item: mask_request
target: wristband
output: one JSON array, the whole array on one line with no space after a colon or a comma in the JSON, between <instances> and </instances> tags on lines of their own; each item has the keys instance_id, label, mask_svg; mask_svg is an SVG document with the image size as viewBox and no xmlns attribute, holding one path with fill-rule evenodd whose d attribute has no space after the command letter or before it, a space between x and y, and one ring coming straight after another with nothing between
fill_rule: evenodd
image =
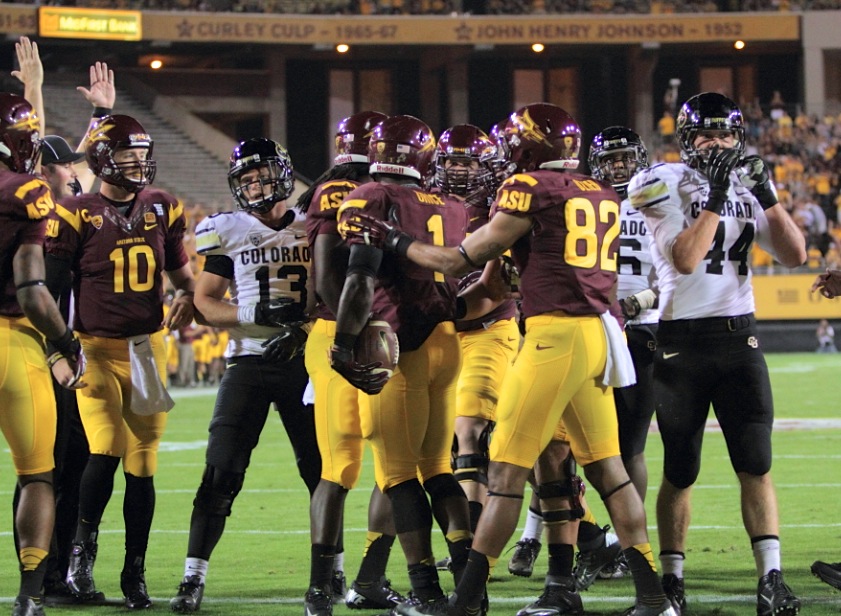
<instances>
[{"instance_id":1,"label":"wristband","mask_svg":"<svg viewBox=\"0 0 841 616\"><path fill-rule=\"evenodd\" d=\"M52 340L48 339L48 351L52 351L53 349L64 355L71 352L71 347L74 337L72 330L68 327L64 333L60 338Z\"/></svg>"},{"instance_id":2,"label":"wristband","mask_svg":"<svg viewBox=\"0 0 841 616\"><path fill-rule=\"evenodd\" d=\"M354 348L358 336L353 334L345 333L336 333L334 340L334 346L339 348L351 350Z\"/></svg>"},{"instance_id":3,"label":"wristband","mask_svg":"<svg viewBox=\"0 0 841 616\"><path fill-rule=\"evenodd\" d=\"M111 114L112 110L111 108L100 107L98 106L93 109L91 117L97 119L104 117Z\"/></svg>"},{"instance_id":4,"label":"wristband","mask_svg":"<svg viewBox=\"0 0 841 616\"><path fill-rule=\"evenodd\" d=\"M401 257L406 258L409 246L415 241L412 237L406 234L401 234L396 243L394 249L396 254Z\"/></svg>"},{"instance_id":5,"label":"wristband","mask_svg":"<svg viewBox=\"0 0 841 616\"><path fill-rule=\"evenodd\" d=\"M460 254L466 262L470 266L477 269L482 266L472 260L468 255L465 249L461 243L457 249Z\"/></svg>"},{"instance_id":6,"label":"wristband","mask_svg":"<svg viewBox=\"0 0 841 616\"><path fill-rule=\"evenodd\" d=\"M48 367L51 369L58 362L65 357L59 352L55 352L50 355L46 359Z\"/></svg>"},{"instance_id":7,"label":"wristband","mask_svg":"<svg viewBox=\"0 0 841 616\"><path fill-rule=\"evenodd\" d=\"M244 324L254 324L255 322L256 305L247 305L243 306L238 306L237 311L237 322Z\"/></svg>"},{"instance_id":8,"label":"wristband","mask_svg":"<svg viewBox=\"0 0 841 616\"><path fill-rule=\"evenodd\" d=\"M637 303L640 312L651 308L655 305L657 298L657 294L651 289L647 289L632 296Z\"/></svg>"},{"instance_id":9,"label":"wristband","mask_svg":"<svg viewBox=\"0 0 841 616\"><path fill-rule=\"evenodd\" d=\"M709 194L707 201L702 208L705 210L720 215L727 200L727 191L724 189L712 189Z\"/></svg>"}]
</instances>

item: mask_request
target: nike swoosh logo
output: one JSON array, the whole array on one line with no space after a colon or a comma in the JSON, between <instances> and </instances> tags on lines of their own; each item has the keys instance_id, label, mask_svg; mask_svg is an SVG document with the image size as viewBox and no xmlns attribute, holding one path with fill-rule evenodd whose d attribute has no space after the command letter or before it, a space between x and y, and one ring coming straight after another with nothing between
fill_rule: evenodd
<instances>
[{"instance_id":1,"label":"nike swoosh logo","mask_svg":"<svg viewBox=\"0 0 841 616\"><path fill-rule=\"evenodd\" d=\"M670 353L665 353L664 351L663 356L662 356L664 360L667 360L680 354L680 352Z\"/></svg>"},{"instance_id":2,"label":"nike swoosh logo","mask_svg":"<svg viewBox=\"0 0 841 616\"><path fill-rule=\"evenodd\" d=\"M142 343L142 341L138 341L140 342L135 342L133 343L135 347L141 345Z\"/></svg>"},{"instance_id":3,"label":"nike swoosh logo","mask_svg":"<svg viewBox=\"0 0 841 616\"><path fill-rule=\"evenodd\" d=\"M150 224L145 224L144 226L144 230L150 230L157 226L157 223L156 223L149 225Z\"/></svg>"},{"instance_id":4,"label":"nike swoosh logo","mask_svg":"<svg viewBox=\"0 0 841 616\"><path fill-rule=\"evenodd\" d=\"M294 234L295 239L302 239L307 237L307 235L306 234L302 235Z\"/></svg>"},{"instance_id":5,"label":"nike swoosh logo","mask_svg":"<svg viewBox=\"0 0 841 616\"><path fill-rule=\"evenodd\" d=\"M552 346L542 346L540 345L542 344L538 343L535 348L539 351L549 349L555 348Z\"/></svg>"},{"instance_id":6,"label":"nike swoosh logo","mask_svg":"<svg viewBox=\"0 0 841 616\"><path fill-rule=\"evenodd\" d=\"M516 340L516 338L510 337L509 337L506 339L510 342L512 342Z\"/></svg>"}]
</instances>

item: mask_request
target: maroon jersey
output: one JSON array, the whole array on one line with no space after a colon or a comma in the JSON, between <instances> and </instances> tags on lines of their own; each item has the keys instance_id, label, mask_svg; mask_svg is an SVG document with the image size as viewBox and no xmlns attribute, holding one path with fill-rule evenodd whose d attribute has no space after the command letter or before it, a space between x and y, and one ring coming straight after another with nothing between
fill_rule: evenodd
<instances>
[{"instance_id":1,"label":"maroon jersey","mask_svg":"<svg viewBox=\"0 0 841 616\"><path fill-rule=\"evenodd\" d=\"M4 170L0 174L0 226L3 230L0 234L0 289L0 315L11 317L21 317L23 313L16 299L16 288L14 284L13 259L19 247L24 244L34 244L43 245L47 216L55 207L52 194L44 181L30 174L22 174Z\"/></svg>"},{"instance_id":2,"label":"maroon jersey","mask_svg":"<svg viewBox=\"0 0 841 616\"><path fill-rule=\"evenodd\" d=\"M160 329L163 316L163 287L162 272L181 268L189 260L183 246L185 221L182 203L164 191L146 189L137 195L128 217L123 216L108 200L96 193L68 198L57 206L48 224L46 248L51 255L70 260L72 264L75 311L73 328L91 335L111 338L121 338L152 333Z\"/></svg>"},{"instance_id":3,"label":"maroon jersey","mask_svg":"<svg viewBox=\"0 0 841 616\"><path fill-rule=\"evenodd\" d=\"M617 259L619 227L619 197L612 188L589 177L573 173L542 170L526 174L518 174L505 181L499 190L492 209L492 216L500 212L519 217L529 217L533 222L532 230L516 242L512 249L512 255L519 272L523 316L527 317L558 310L575 315L600 314L609 309L617 278Z\"/></svg>"},{"instance_id":4,"label":"maroon jersey","mask_svg":"<svg viewBox=\"0 0 841 616\"><path fill-rule=\"evenodd\" d=\"M342 202L347 195L360 185L356 182L347 179L324 182L315 192L307 210L306 226L308 239L311 248L313 251L318 234L339 236L338 229L337 212ZM335 321L335 316L329 308L321 299L317 297L317 303L313 317ZM314 260L311 266L311 276L315 276L318 264Z\"/></svg>"},{"instance_id":5,"label":"maroon jersey","mask_svg":"<svg viewBox=\"0 0 841 616\"><path fill-rule=\"evenodd\" d=\"M407 259L387 254L380 269L374 297L373 312L389 322L398 336L401 350L411 351L419 348L438 323L455 320L456 301L458 280L416 265ZM456 246L463 240L467 221L466 209L461 205L417 186L379 183L369 183L356 188L345 200L339 215L340 223L359 208L369 215L384 220L396 218L401 229L421 241L437 245Z\"/></svg>"},{"instance_id":6,"label":"maroon jersey","mask_svg":"<svg viewBox=\"0 0 841 616\"><path fill-rule=\"evenodd\" d=\"M461 332L479 330L489 326L497 321L513 318L516 314L516 303L512 300L507 300L488 313L479 318L470 320L461 320L456 323L457 331ZM474 206L469 206L467 210L468 220L468 235L474 232L489 221L489 208ZM463 277L460 282L460 289L466 288L478 280L481 269Z\"/></svg>"}]
</instances>

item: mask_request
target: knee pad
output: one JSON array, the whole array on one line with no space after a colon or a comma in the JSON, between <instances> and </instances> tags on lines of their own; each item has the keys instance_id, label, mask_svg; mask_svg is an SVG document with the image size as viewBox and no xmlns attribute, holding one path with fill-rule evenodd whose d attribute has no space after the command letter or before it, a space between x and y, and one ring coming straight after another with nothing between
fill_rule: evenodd
<instances>
[{"instance_id":1,"label":"knee pad","mask_svg":"<svg viewBox=\"0 0 841 616\"><path fill-rule=\"evenodd\" d=\"M429 495L433 502L450 498L465 498L465 494L453 475L447 474L442 474L431 478L423 484L423 488Z\"/></svg>"},{"instance_id":2,"label":"knee pad","mask_svg":"<svg viewBox=\"0 0 841 616\"><path fill-rule=\"evenodd\" d=\"M664 462L664 477L675 487L679 489L686 489L695 483L700 471L700 459L689 461L677 459L670 460L671 456L667 456ZM678 455L673 458L679 458Z\"/></svg>"},{"instance_id":3,"label":"knee pad","mask_svg":"<svg viewBox=\"0 0 841 616\"><path fill-rule=\"evenodd\" d=\"M455 457L454 473L455 477L458 482L477 482L487 486L488 485L487 468L490 460L486 454L468 454Z\"/></svg>"},{"instance_id":4,"label":"knee pad","mask_svg":"<svg viewBox=\"0 0 841 616\"><path fill-rule=\"evenodd\" d=\"M542 510L542 517L547 525L562 523L583 518L584 510L580 498L584 491L584 485L582 479L577 475L572 475L567 479L562 481L543 483L538 486L537 491L540 499L560 498L567 499L570 504L570 510Z\"/></svg>"},{"instance_id":5,"label":"knee pad","mask_svg":"<svg viewBox=\"0 0 841 616\"><path fill-rule=\"evenodd\" d=\"M392 504L396 533L399 534L432 527L432 511L423 487L417 479L413 479L389 488L385 492Z\"/></svg>"},{"instance_id":6,"label":"knee pad","mask_svg":"<svg viewBox=\"0 0 841 616\"><path fill-rule=\"evenodd\" d=\"M769 426L750 424L743 427L743 433L740 439L741 443L750 443L750 446L727 448L731 455L731 463L735 472L744 473L755 476L761 476L770 472L772 462L771 439L771 430Z\"/></svg>"},{"instance_id":7,"label":"knee pad","mask_svg":"<svg viewBox=\"0 0 841 616\"><path fill-rule=\"evenodd\" d=\"M233 473L221 470L209 465L205 468L202 480L194 501L194 507L201 509L209 514L214 515L230 516L233 502L240 491L244 481L244 473Z\"/></svg>"}]
</instances>

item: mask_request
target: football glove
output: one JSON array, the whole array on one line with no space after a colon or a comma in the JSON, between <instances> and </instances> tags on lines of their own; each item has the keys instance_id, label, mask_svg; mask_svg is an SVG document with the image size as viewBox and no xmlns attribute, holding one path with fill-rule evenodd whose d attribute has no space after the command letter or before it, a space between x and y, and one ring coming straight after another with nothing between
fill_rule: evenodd
<instances>
[{"instance_id":1,"label":"football glove","mask_svg":"<svg viewBox=\"0 0 841 616\"><path fill-rule=\"evenodd\" d=\"M779 202L775 186L771 180L767 164L759 156L754 155L746 157L742 160L740 177L741 175L742 183L755 196L765 211Z\"/></svg>"},{"instance_id":2,"label":"football glove","mask_svg":"<svg viewBox=\"0 0 841 616\"><path fill-rule=\"evenodd\" d=\"M254 321L257 325L273 327L281 327L289 323L299 322L303 320L303 311L299 303L293 299L288 297L278 298L259 302L255 308Z\"/></svg>"},{"instance_id":3,"label":"football glove","mask_svg":"<svg viewBox=\"0 0 841 616\"><path fill-rule=\"evenodd\" d=\"M341 232L346 241L353 243L363 243L387 251L394 252L401 256L405 256L410 244L416 241L411 236L402 231L393 224L373 217L361 212L350 216L341 226Z\"/></svg>"},{"instance_id":4,"label":"football glove","mask_svg":"<svg viewBox=\"0 0 841 616\"><path fill-rule=\"evenodd\" d=\"M74 379L65 386L71 388L78 382L84 374L86 370L87 361L80 342L71 329L67 328L66 332L61 338L54 340L47 340L46 344L47 356L47 362L50 369L61 357L66 358L74 372Z\"/></svg>"},{"instance_id":5,"label":"football glove","mask_svg":"<svg viewBox=\"0 0 841 616\"><path fill-rule=\"evenodd\" d=\"M730 186L730 175L740 159L739 151L732 148L723 148L714 147L711 151L709 160L703 171L710 184L710 193L704 209L720 214L727 199L727 193Z\"/></svg>"},{"instance_id":6,"label":"football glove","mask_svg":"<svg viewBox=\"0 0 841 616\"><path fill-rule=\"evenodd\" d=\"M297 322L287 323L281 326L279 331L264 342L261 345L264 350L262 356L264 360L272 362L286 362L303 353L306 343L308 335L306 331L301 328L303 322L299 321Z\"/></svg>"},{"instance_id":7,"label":"football glove","mask_svg":"<svg viewBox=\"0 0 841 616\"><path fill-rule=\"evenodd\" d=\"M334 344L330 351L331 368L344 377L353 386L370 395L376 395L382 391L389 379L387 372L376 373L372 371L382 365L378 362L366 365L362 365L355 361L353 349L340 346Z\"/></svg>"}]
</instances>

